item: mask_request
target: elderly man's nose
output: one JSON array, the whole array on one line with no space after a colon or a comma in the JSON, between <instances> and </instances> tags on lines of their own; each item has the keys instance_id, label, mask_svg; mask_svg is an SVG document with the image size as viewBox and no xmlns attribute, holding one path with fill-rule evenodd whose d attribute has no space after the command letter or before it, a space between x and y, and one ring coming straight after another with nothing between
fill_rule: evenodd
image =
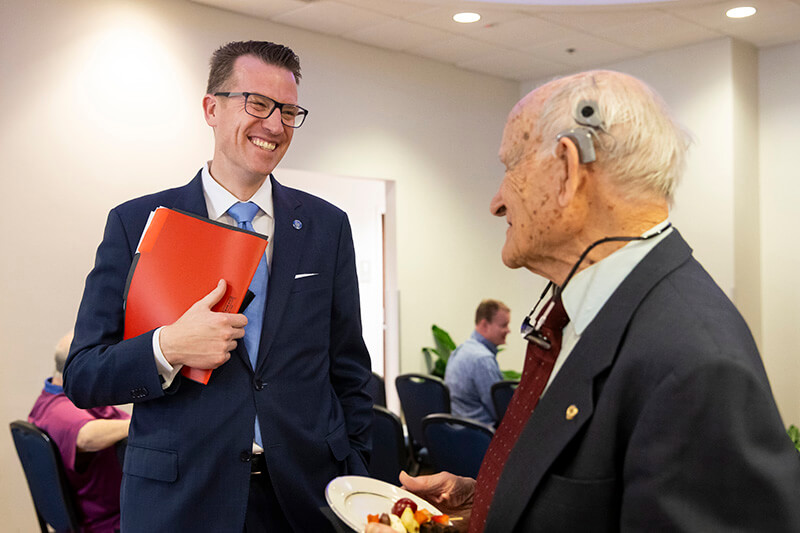
<instances>
[{"instance_id":1,"label":"elderly man's nose","mask_svg":"<svg viewBox=\"0 0 800 533\"><path fill-rule=\"evenodd\" d=\"M504 216L506 209L502 197L501 190L499 190L492 199L490 203L490 211L493 215L498 216Z\"/></svg>"}]
</instances>

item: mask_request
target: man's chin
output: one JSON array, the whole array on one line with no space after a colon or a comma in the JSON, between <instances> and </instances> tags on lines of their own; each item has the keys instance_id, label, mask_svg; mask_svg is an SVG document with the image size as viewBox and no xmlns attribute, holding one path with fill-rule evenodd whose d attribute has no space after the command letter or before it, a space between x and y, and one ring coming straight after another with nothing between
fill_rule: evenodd
<instances>
[{"instance_id":1,"label":"man's chin","mask_svg":"<svg viewBox=\"0 0 800 533\"><path fill-rule=\"evenodd\" d=\"M523 266L517 257L510 253L505 251L505 248L502 253L502 261L506 267L513 269L519 268Z\"/></svg>"}]
</instances>

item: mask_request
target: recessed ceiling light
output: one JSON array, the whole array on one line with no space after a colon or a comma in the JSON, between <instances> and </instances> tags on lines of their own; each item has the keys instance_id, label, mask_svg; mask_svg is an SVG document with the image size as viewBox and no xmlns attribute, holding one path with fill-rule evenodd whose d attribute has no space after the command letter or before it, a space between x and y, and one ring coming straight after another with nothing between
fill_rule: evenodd
<instances>
[{"instance_id":1,"label":"recessed ceiling light","mask_svg":"<svg viewBox=\"0 0 800 533\"><path fill-rule=\"evenodd\" d=\"M482 17L478 13L468 12L457 13L457 14L453 15L453 20L460 23L473 23L478 21Z\"/></svg>"},{"instance_id":2,"label":"recessed ceiling light","mask_svg":"<svg viewBox=\"0 0 800 533\"><path fill-rule=\"evenodd\" d=\"M725 14L730 18L743 18L751 16L756 13L756 8L747 6L749 7L738 7L730 9Z\"/></svg>"}]
</instances>

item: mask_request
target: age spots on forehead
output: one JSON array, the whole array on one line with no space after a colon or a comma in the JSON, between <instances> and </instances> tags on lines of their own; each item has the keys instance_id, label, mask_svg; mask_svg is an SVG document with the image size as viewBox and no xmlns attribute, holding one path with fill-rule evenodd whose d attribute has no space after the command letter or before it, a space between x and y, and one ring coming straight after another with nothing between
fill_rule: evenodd
<instances>
[{"instance_id":1,"label":"age spots on forehead","mask_svg":"<svg viewBox=\"0 0 800 533\"><path fill-rule=\"evenodd\" d=\"M526 142L527 141L530 139L530 133L526 131L523 134L523 138Z\"/></svg>"}]
</instances>

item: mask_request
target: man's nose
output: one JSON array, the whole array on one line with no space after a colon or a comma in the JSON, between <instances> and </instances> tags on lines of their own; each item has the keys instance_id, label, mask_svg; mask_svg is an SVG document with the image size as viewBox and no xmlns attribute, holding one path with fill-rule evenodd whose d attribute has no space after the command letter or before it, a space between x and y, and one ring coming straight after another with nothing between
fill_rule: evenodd
<instances>
[{"instance_id":1,"label":"man's nose","mask_svg":"<svg viewBox=\"0 0 800 533\"><path fill-rule=\"evenodd\" d=\"M505 208L500 188L492 199L490 203L490 211L493 215L498 216L505 216Z\"/></svg>"},{"instance_id":2,"label":"man's nose","mask_svg":"<svg viewBox=\"0 0 800 533\"><path fill-rule=\"evenodd\" d=\"M268 117L262 120L262 127L266 130L272 133L277 134L282 132L284 127L282 122L280 110L276 108Z\"/></svg>"}]
</instances>

